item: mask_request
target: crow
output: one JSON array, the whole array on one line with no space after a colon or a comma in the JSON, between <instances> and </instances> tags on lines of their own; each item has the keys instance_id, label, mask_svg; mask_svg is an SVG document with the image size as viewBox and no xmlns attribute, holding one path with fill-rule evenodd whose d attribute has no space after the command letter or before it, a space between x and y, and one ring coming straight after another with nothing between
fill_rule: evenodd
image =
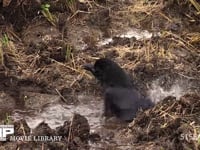
<instances>
[{"instance_id":1,"label":"crow","mask_svg":"<svg viewBox=\"0 0 200 150\"><path fill-rule=\"evenodd\" d=\"M100 82L103 87L121 87L128 88L132 87L132 83L130 78L120 66L116 63L109 59L105 58L101 58L96 61L94 65L90 64L87 64L83 66L83 68L91 72Z\"/></svg>"},{"instance_id":2,"label":"crow","mask_svg":"<svg viewBox=\"0 0 200 150\"><path fill-rule=\"evenodd\" d=\"M100 82L103 87L104 91L104 113L105 117L110 117L114 115L118 118L124 121L130 122L134 119L139 109L143 109L144 110L149 108L153 106L154 105L151 100L147 99L149 98L144 98L133 86L130 78L126 73L118 64L111 60L107 58L101 58L96 61L94 65L90 64L87 64L83 66L84 69L90 71Z\"/></svg>"},{"instance_id":3,"label":"crow","mask_svg":"<svg viewBox=\"0 0 200 150\"><path fill-rule=\"evenodd\" d=\"M107 117L111 117L114 113L116 116L116 117L128 122L132 121L135 117L140 108L141 109L145 110L153 106L153 105L152 101L140 95L140 93L134 89L118 87L110 87L105 90L104 112L104 115Z\"/></svg>"}]
</instances>

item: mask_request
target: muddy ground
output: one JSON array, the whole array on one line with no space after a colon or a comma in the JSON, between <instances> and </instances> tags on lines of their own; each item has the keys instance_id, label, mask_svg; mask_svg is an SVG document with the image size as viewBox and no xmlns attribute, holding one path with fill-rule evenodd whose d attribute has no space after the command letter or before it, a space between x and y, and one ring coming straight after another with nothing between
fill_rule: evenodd
<instances>
[{"instance_id":1,"label":"muddy ground","mask_svg":"<svg viewBox=\"0 0 200 150\"><path fill-rule=\"evenodd\" d=\"M189 133L194 137L199 135L200 112L200 26L199 3L186 0L181 1L175 0L166 1L162 0L95 0L76 0L66 1L62 0L54 1L34 0L28 1L0 0L0 58L1 62L0 69L0 114L1 124L15 124L15 135L47 135L52 136L61 135L63 140L55 142L42 142L32 141L28 142L18 141L0 142L0 149L4 150L47 149L89 149L93 150L108 149L120 150L131 149L199 149L199 138L186 138ZM92 75L84 71L81 66L86 63L92 63L99 57L107 57L119 63L130 75L136 88L144 95L149 96L156 104L154 108L139 113L132 123L127 124L110 119L107 123L102 117L103 105L102 89Z\"/></svg>"}]
</instances>

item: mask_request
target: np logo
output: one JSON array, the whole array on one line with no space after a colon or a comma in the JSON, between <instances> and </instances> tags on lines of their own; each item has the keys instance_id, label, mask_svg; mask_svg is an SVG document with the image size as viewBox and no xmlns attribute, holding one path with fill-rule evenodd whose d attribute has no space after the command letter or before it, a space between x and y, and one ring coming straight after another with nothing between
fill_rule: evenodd
<instances>
[{"instance_id":1,"label":"np logo","mask_svg":"<svg viewBox=\"0 0 200 150\"><path fill-rule=\"evenodd\" d=\"M6 141L6 139L7 135L12 134L14 134L14 125L0 125L0 141Z\"/></svg>"}]
</instances>

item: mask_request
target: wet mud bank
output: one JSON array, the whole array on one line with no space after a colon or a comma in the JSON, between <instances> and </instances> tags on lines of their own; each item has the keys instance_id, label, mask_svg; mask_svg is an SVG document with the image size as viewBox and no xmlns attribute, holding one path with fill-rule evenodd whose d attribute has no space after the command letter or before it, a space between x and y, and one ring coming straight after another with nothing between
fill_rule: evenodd
<instances>
[{"instance_id":1,"label":"wet mud bank","mask_svg":"<svg viewBox=\"0 0 200 150\"><path fill-rule=\"evenodd\" d=\"M33 0L29 1L0 0L0 103L0 124L14 124L15 130L15 136L25 136L37 137L46 135L50 137L61 136L61 140L52 142L36 141L22 141L24 140L0 142L0 148L8 150L19 149L89 149L93 150L104 149L115 149L119 150L130 149L199 149L198 139L194 137L200 134L199 125L199 118L200 66L200 30L199 2L192 3L188 0L178 1L133 1L109 0L87 1L75 0L67 2L62 0L54 1ZM82 64L93 63L96 59L106 57L116 61L131 76L133 84L142 94L151 98L156 105L151 109L139 112L133 122L126 124L112 118L107 121L102 117L103 109L103 96L101 87L91 74L82 69ZM192 139L187 138L188 134L191 134Z\"/></svg>"}]
</instances>

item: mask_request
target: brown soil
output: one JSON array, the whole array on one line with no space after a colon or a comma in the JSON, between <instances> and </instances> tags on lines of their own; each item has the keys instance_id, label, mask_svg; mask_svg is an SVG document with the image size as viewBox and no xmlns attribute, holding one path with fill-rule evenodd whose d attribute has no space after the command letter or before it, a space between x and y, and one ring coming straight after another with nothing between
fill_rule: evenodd
<instances>
[{"instance_id":1,"label":"brown soil","mask_svg":"<svg viewBox=\"0 0 200 150\"><path fill-rule=\"evenodd\" d=\"M8 118L16 111L33 111L37 108L41 109L51 103L79 104L80 100L77 95L81 93L85 93L101 98L101 90L93 77L82 69L82 65L89 62L93 62L100 57L107 57L112 59L119 63L132 77L135 85L144 95L148 95L148 91L152 88L152 84L156 81L159 87L168 90L175 84L183 88L183 93L181 98L177 100L173 97L168 97L162 100L153 108L144 112L140 112L132 123L128 125L117 127L113 130L95 131L98 133L90 133L90 128L86 118L77 114L57 129L52 129L45 123L41 123L38 127L34 129L34 134L41 133L52 135L57 135L61 134L65 138L60 142L51 143L19 142L1 142L1 149L68 149L164 149L199 149L199 141L180 140L181 134L200 134L199 126L200 106L198 93L200 92L200 16L197 8L188 0L178 1L172 0L168 2L161 0L157 1L153 0L146 1L140 0L127 0L123 1L119 0L99 0L95 1L91 0L81 1L75 0L68 2L62 0L54 1L34 0L28 1L0 0L0 76L0 113L1 125L13 121ZM138 39L135 37L129 38L120 36L132 29L147 30L153 34L151 38ZM49 10L52 17L45 17L41 8L41 4L50 4ZM16 129L21 123L25 128L25 133L30 135L30 129L25 120L21 121L15 121ZM112 38L113 42L103 45L98 44L108 38ZM40 97L39 102L33 97ZM89 139L93 144L88 144ZM110 125L108 128L114 128ZM119 133L115 132L119 129Z\"/></svg>"}]
</instances>

